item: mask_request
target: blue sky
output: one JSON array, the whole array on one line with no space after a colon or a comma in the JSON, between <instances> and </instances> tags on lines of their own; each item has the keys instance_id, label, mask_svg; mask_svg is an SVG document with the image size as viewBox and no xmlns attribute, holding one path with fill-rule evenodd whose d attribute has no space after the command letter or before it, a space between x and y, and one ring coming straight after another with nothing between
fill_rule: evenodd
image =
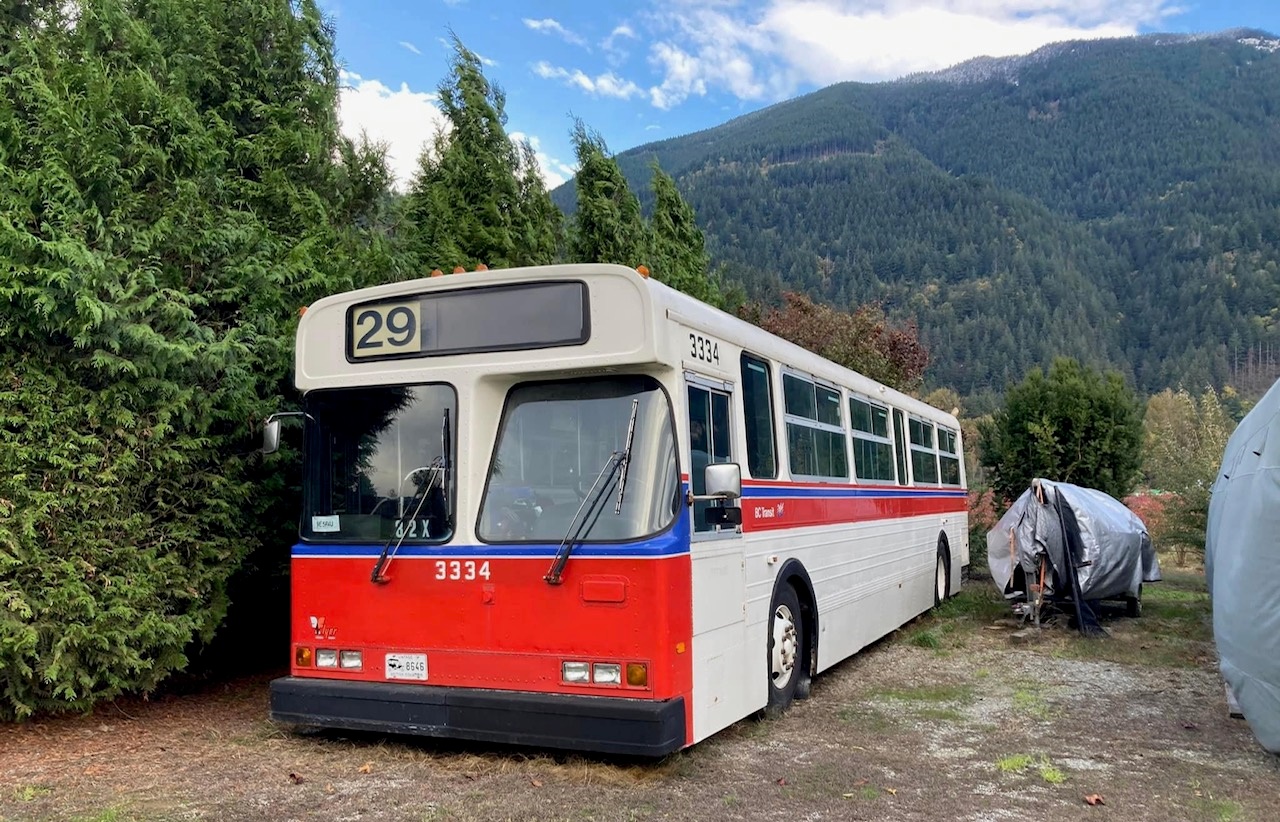
<instances>
[{"instance_id":1,"label":"blue sky","mask_svg":"<svg viewBox=\"0 0 1280 822\"><path fill-rule=\"evenodd\" d=\"M487 76L507 92L508 131L531 139L550 186L572 176L573 156L568 135L575 114L601 133L613 151L710 127L747 112L844 80L883 81L916 71L939 69L974 56L1025 53L1052 41L1161 31L1199 32L1251 26L1280 36L1280 0L793 0L560 0L319 0L336 25L338 51L346 71L342 105L343 129L353 135L363 131L389 144L393 168L403 182L411 173L420 149L440 120L434 101L436 87L447 74L449 30L485 60Z\"/></svg>"}]
</instances>

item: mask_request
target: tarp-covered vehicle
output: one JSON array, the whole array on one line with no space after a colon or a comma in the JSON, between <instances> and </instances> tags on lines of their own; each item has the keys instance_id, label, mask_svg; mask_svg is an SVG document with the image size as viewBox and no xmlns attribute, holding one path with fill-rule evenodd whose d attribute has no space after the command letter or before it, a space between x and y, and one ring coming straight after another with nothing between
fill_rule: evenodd
<instances>
[{"instance_id":1,"label":"tarp-covered vehicle","mask_svg":"<svg viewBox=\"0 0 1280 822\"><path fill-rule=\"evenodd\" d=\"M1205 570L1213 607L1213 625L1221 672L1259 742L1268 750L1280 754L1280 382L1276 383L1242 421L1227 442L1220 471L1212 489L1206 538Z\"/></svg>"},{"instance_id":2,"label":"tarp-covered vehicle","mask_svg":"<svg viewBox=\"0 0 1280 822\"><path fill-rule=\"evenodd\" d=\"M1043 606L1052 605L1062 609L1069 603L1080 631L1090 633L1100 630L1096 617L1096 603L1105 600L1124 600L1129 616L1140 616L1142 585L1162 579L1157 558L1143 520L1119 501L1098 490L1037 478L987 534L988 564L995 583L1018 612L1039 619Z\"/></svg>"}]
</instances>

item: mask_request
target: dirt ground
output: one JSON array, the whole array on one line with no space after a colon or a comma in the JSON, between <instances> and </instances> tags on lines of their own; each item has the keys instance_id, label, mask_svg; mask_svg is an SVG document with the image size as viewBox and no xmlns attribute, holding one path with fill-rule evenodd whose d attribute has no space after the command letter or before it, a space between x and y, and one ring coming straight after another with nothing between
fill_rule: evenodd
<instances>
[{"instance_id":1,"label":"dirt ground","mask_svg":"<svg viewBox=\"0 0 1280 822\"><path fill-rule=\"evenodd\" d=\"M959 597L815 680L812 697L778 720L746 720L689 750L653 764L350 734L299 734L267 720L267 676L241 679L192 694L117 702L88 716L52 718L0 729L0 820L418 820L1016 820L1280 820L1280 759L1261 750L1243 721L1228 718L1215 668L1202 578L1168 573L1165 583L1149 587L1144 617L1106 619L1112 637L1087 641L1059 626L1022 639L987 581L969 581ZM1106 804L1087 805L1092 794Z\"/></svg>"}]
</instances>

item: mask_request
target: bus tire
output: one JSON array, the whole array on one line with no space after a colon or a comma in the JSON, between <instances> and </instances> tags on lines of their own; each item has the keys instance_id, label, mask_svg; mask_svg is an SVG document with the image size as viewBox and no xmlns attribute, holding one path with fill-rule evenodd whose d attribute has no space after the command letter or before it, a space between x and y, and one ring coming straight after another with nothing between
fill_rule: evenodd
<instances>
[{"instance_id":1,"label":"bus tire","mask_svg":"<svg viewBox=\"0 0 1280 822\"><path fill-rule=\"evenodd\" d=\"M781 715L791 706L801 679L806 678L807 670L801 658L802 650L805 646L804 627L799 598L794 588L788 584L782 584L777 590L771 604L767 643L768 702L766 708L766 715L774 717Z\"/></svg>"},{"instance_id":2,"label":"bus tire","mask_svg":"<svg viewBox=\"0 0 1280 822\"><path fill-rule=\"evenodd\" d=\"M934 607L938 606L951 595L951 580L949 551L945 537L940 537L938 543L934 582Z\"/></svg>"}]
</instances>

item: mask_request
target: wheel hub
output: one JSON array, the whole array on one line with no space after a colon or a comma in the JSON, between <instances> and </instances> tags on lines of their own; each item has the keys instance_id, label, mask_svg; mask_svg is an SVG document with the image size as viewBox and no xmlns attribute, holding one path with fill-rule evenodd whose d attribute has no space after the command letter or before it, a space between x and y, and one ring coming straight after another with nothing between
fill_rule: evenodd
<instances>
[{"instance_id":1,"label":"wheel hub","mask_svg":"<svg viewBox=\"0 0 1280 822\"><path fill-rule=\"evenodd\" d=\"M793 675L798 653L798 637L794 614L786 604L777 606L774 613L772 630L771 676L775 687L782 688L786 686Z\"/></svg>"}]
</instances>

